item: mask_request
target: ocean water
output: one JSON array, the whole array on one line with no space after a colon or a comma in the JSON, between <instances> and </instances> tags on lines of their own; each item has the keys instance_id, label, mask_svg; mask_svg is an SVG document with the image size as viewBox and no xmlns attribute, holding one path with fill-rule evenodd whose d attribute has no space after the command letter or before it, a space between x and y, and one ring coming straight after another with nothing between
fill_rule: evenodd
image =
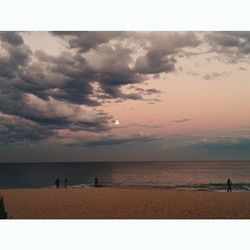
<instances>
[{"instance_id":1,"label":"ocean water","mask_svg":"<svg viewBox=\"0 0 250 250\"><path fill-rule=\"evenodd\" d=\"M104 186L132 186L155 187L183 189L192 189L203 190L222 191L226 191L226 181L229 177L233 183L233 191L250 191L250 161L231 162L217 161L189 162L111 162L55 163L0 163L0 188L34 188L49 187L53 186L56 178L60 178L62 184L65 177L67 177L69 186L76 187L90 187L93 185L95 176L98 176L99 183Z\"/></svg>"}]
</instances>

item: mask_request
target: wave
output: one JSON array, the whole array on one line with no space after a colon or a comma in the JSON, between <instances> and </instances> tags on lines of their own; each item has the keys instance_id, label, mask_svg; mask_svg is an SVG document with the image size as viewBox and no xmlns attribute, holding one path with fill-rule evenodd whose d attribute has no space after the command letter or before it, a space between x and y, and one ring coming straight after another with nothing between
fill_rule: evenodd
<instances>
[{"instance_id":1,"label":"wave","mask_svg":"<svg viewBox=\"0 0 250 250\"><path fill-rule=\"evenodd\" d=\"M140 185L136 184L127 184L114 183L110 184L105 184L98 186L101 187L125 187L146 188L161 188L170 189L187 190L191 190L210 191L225 191L227 190L227 186L226 184L218 183L210 183L190 184L144 184ZM232 185L232 190L235 191L250 191L250 183L236 183ZM70 187L74 188L94 188L94 184L80 184L78 185L74 185Z\"/></svg>"}]
</instances>

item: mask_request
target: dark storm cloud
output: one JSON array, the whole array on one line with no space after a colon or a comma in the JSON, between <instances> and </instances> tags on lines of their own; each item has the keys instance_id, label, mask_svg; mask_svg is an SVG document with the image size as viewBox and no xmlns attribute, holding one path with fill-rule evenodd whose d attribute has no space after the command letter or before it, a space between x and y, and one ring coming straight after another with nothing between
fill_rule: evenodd
<instances>
[{"instance_id":1,"label":"dark storm cloud","mask_svg":"<svg viewBox=\"0 0 250 250\"><path fill-rule=\"evenodd\" d=\"M139 74L132 69L129 65L132 61L132 55L133 51L130 49L121 47L120 45L113 47L106 45L101 45L96 50L89 53L86 56L89 63L89 73L91 76L93 81L99 82L101 87L104 92L110 95L114 98L118 97L119 99L121 96L121 92L120 87L124 85L142 82L145 78L143 75Z\"/></svg>"},{"instance_id":2,"label":"dark storm cloud","mask_svg":"<svg viewBox=\"0 0 250 250\"><path fill-rule=\"evenodd\" d=\"M53 32L53 35L61 38L68 44L68 48L58 56L49 55L44 51L36 51L32 53L31 49L24 43L21 32L0 32L1 41L0 66L0 112L20 118L30 123L27 129L23 124L23 120L14 119L13 123L19 124L26 131L31 131L33 127L35 135L26 136L37 141L53 136L56 130L61 129L94 131L98 133L109 130L109 120L113 118L107 113L100 114L93 107L102 105L103 101L123 101L128 100L149 101L153 103L159 99L150 100L144 97L162 94L158 89L135 90L130 93L123 90L123 86L141 83L153 75L175 71L176 57L180 50L198 45L199 41L192 32L170 33L161 32L157 33L131 32ZM13 128L13 141L23 141L16 134L18 130L13 126L7 126L6 122L0 121L3 130ZM110 144L132 143L133 139L116 139L105 142ZM130 42L142 47L142 52L138 53L137 48L131 46ZM138 137L137 140L146 141L146 137ZM99 142L90 142L94 144Z\"/></svg>"},{"instance_id":3,"label":"dark storm cloud","mask_svg":"<svg viewBox=\"0 0 250 250\"><path fill-rule=\"evenodd\" d=\"M52 130L48 130L43 128L45 127L40 126L33 122L16 116L8 115L0 113L0 144L21 143L27 143L39 141L46 139L55 134Z\"/></svg>"},{"instance_id":4,"label":"dark storm cloud","mask_svg":"<svg viewBox=\"0 0 250 250\"><path fill-rule=\"evenodd\" d=\"M141 93L140 92L128 93L127 94L121 91L120 87L116 86L104 86L103 85L101 94L98 94L97 97L104 100L105 102L105 99L110 99L114 98L119 99L116 101L123 101L128 99L135 100L143 100L143 97Z\"/></svg>"},{"instance_id":5,"label":"dark storm cloud","mask_svg":"<svg viewBox=\"0 0 250 250\"><path fill-rule=\"evenodd\" d=\"M68 40L72 47L77 48L82 52L88 52L74 58L76 62L80 59L82 60L78 65L82 67L80 72L76 70L76 64L70 71L70 67L64 67L58 70L65 75L72 76L72 70L74 73L74 77L79 77L83 76L88 81L99 82L103 91L108 94L113 98L121 98L121 94L118 90L121 86L135 83L139 83L147 79L147 75L174 71L176 61L175 56L179 50L184 48L193 47L200 43L193 32L184 32L180 33L174 32L154 32L150 33L138 32L71 32L52 33L59 36L63 39ZM121 46L122 42L129 38L132 39L134 43L150 44L145 47L146 54L137 58L133 67L133 55L136 51L125 46ZM123 98L139 99L138 94L137 97L133 94ZM119 42L112 44L107 43L114 38ZM74 40L74 46L72 46L72 40ZM90 62L94 61L95 66ZM83 74L81 76L77 75L79 73Z\"/></svg>"},{"instance_id":6,"label":"dark storm cloud","mask_svg":"<svg viewBox=\"0 0 250 250\"><path fill-rule=\"evenodd\" d=\"M62 99L70 102L92 106L96 106L100 104L97 100L90 99L90 95L93 95L92 82L98 82L101 90L105 94L111 99L114 98L135 99L135 95L127 95L121 92L120 88L124 85L143 81L145 78L141 75L135 72L128 66L131 61L131 50L117 46L114 48L104 45L84 56L79 54L65 54L58 57L53 57L48 55L41 51L36 53L37 58L45 63L48 75L47 80L47 89L57 89L54 91L49 91L50 96L58 99ZM41 83L40 79L44 80L44 76L33 78L30 80L26 78L31 76L28 73L28 76L22 75L23 79L29 80L30 83L34 82L36 86ZM47 64L51 66L48 68Z\"/></svg>"},{"instance_id":7,"label":"dark storm cloud","mask_svg":"<svg viewBox=\"0 0 250 250\"><path fill-rule=\"evenodd\" d=\"M24 44L22 38L18 33L14 32L0 32L0 42L1 40L0 46L1 52L4 52L8 54L0 57L0 77L4 77L11 78L15 77L18 73L19 69L19 67L23 66L27 63L31 53L30 49Z\"/></svg>"},{"instance_id":8,"label":"dark storm cloud","mask_svg":"<svg viewBox=\"0 0 250 250\"><path fill-rule=\"evenodd\" d=\"M28 92L33 93L44 99L48 99L49 96L59 100L66 101L76 104L83 104L89 106L96 106L100 105L98 101L90 98L93 93L93 88L90 82L94 79L93 78L84 58L80 56L68 54L63 54L57 57L50 56L42 51L36 51L35 56L41 64L34 63L24 71L20 73L20 77L26 84L18 85Z\"/></svg>"},{"instance_id":9,"label":"dark storm cloud","mask_svg":"<svg viewBox=\"0 0 250 250\"><path fill-rule=\"evenodd\" d=\"M64 86L59 89L52 91L49 90L45 93L54 98L62 101L66 101L75 104L83 104L87 106L99 106L100 104L101 103L96 100L89 98L91 97L89 96L93 94L93 90L92 85L81 80L75 79L74 80L68 81L64 84Z\"/></svg>"},{"instance_id":10,"label":"dark storm cloud","mask_svg":"<svg viewBox=\"0 0 250 250\"><path fill-rule=\"evenodd\" d=\"M56 99L89 106L96 106L102 104L97 100L90 97L95 97L91 82L98 82L101 90L106 98L114 99L118 98L124 100L128 99L137 100L145 99L138 93L132 93L126 94L121 92L121 87L128 84L140 83L147 79L147 75L173 71L176 62L175 55L180 49L197 45L199 42L193 33L189 32L177 33L153 32L152 34L119 32L53 32L53 34L60 37L70 44L70 48L77 48L79 53L72 50L61 54L60 56L51 56L42 51L38 51L34 54L39 63L33 63L20 72L20 77L24 83L18 85L25 91L37 95L41 98L47 99L50 96ZM145 48L146 52L146 56L138 56L133 67L133 54L137 52L127 46L120 45L130 37L135 42L151 44ZM111 39L117 40L115 44L108 44ZM147 96L154 93L151 91L147 91Z\"/></svg>"},{"instance_id":11,"label":"dark storm cloud","mask_svg":"<svg viewBox=\"0 0 250 250\"><path fill-rule=\"evenodd\" d=\"M97 112L90 113L86 111L80 107L76 105L59 101L52 99L46 101L34 95L28 94L24 94L21 92L10 89L9 92L5 90L0 92L0 101L1 111L7 114L18 116L27 119L36 123L44 127L44 129L58 129L67 128L73 130L84 130L97 132L100 131L104 131L108 129L108 121L113 117L105 113L98 114Z\"/></svg>"}]
</instances>

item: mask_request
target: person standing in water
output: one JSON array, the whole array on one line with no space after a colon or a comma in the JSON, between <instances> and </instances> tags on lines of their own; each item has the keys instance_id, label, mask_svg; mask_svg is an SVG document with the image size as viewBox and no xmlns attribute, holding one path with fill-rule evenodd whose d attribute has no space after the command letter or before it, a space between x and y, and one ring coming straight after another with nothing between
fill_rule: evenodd
<instances>
[{"instance_id":1,"label":"person standing in water","mask_svg":"<svg viewBox=\"0 0 250 250\"><path fill-rule=\"evenodd\" d=\"M66 177L64 180L64 187L67 188L68 183L68 179Z\"/></svg>"},{"instance_id":2,"label":"person standing in water","mask_svg":"<svg viewBox=\"0 0 250 250\"><path fill-rule=\"evenodd\" d=\"M96 175L95 180L95 187L98 187L98 177Z\"/></svg>"},{"instance_id":3,"label":"person standing in water","mask_svg":"<svg viewBox=\"0 0 250 250\"><path fill-rule=\"evenodd\" d=\"M58 177L55 182L56 188L59 188L60 186L60 179Z\"/></svg>"},{"instance_id":4,"label":"person standing in water","mask_svg":"<svg viewBox=\"0 0 250 250\"><path fill-rule=\"evenodd\" d=\"M232 183L230 179L228 179L227 182L227 192L232 192L232 188L231 187Z\"/></svg>"}]
</instances>

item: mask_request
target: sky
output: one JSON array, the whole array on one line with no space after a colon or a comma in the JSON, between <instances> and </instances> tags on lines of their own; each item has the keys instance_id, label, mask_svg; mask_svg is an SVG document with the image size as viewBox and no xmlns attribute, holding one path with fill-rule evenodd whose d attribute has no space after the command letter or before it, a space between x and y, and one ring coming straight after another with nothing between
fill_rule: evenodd
<instances>
[{"instance_id":1,"label":"sky","mask_svg":"<svg viewBox=\"0 0 250 250\"><path fill-rule=\"evenodd\" d=\"M106 161L223 160L250 160L250 86L249 82L250 56L250 32L134 32L72 32L0 32L0 162L37 162L60 161Z\"/></svg>"}]
</instances>

